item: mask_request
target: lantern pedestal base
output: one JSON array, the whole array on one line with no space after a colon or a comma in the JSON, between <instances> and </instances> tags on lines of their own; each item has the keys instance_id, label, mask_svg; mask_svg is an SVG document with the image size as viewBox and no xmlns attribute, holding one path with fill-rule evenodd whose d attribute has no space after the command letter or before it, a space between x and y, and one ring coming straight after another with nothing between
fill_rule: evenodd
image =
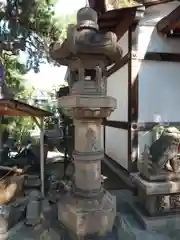
<instances>
[{"instance_id":1,"label":"lantern pedestal base","mask_svg":"<svg viewBox=\"0 0 180 240\"><path fill-rule=\"evenodd\" d=\"M92 198L81 198L70 193L67 193L63 198L58 204L58 220L62 222L68 229L74 233L77 237L81 237L98 233L101 234L112 231L113 226L116 215L116 197L111 195L110 193L104 191L102 194Z\"/></svg>"}]
</instances>

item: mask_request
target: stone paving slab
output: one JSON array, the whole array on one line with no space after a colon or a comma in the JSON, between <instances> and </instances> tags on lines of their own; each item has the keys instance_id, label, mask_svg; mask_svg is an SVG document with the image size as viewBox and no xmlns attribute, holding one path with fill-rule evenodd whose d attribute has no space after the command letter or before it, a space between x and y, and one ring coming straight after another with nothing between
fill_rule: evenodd
<instances>
[{"instance_id":1,"label":"stone paving slab","mask_svg":"<svg viewBox=\"0 0 180 240\"><path fill-rule=\"evenodd\" d=\"M130 191L126 190L114 190L110 193L117 197L118 206L117 207L118 212L117 216L116 225L115 223L116 228L110 233L106 236L94 236L85 239L88 240L145 240L180 240L180 229L165 229L160 233L153 231L147 231L140 225L138 220L132 210L130 204L135 198ZM19 224L9 232L9 236L0 236L0 240L73 240L68 237L67 232L62 227L59 222L50 220L43 224L33 229L25 226L23 222Z\"/></svg>"},{"instance_id":2,"label":"stone paving slab","mask_svg":"<svg viewBox=\"0 0 180 240\"><path fill-rule=\"evenodd\" d=\"M14 231L14 234L13 234L7 238L2 239L0 235L0 240L65 240L61 237L62 235L62 229L56 227L50 226L41 226L37 228L33 228L35 229L25 226L22 222L21 225L21 229L17 230L19 231Z\"/></svg>"},{"instance_id":3,"label":"stone paving slab","mask_svg":"<svg viewBox=\"0 0 180 240\"><path fill-rule=\"evenodd\" d=\"M141 229L141 227L137 225L136 221L131 214L123 214L119 213L118 215L120 223L118 224L121 225L121 228L119 228L119 232L118 232L120 239L134 240L138 239L139 240L170 240L172 239L163 234L148 231ZM125 238L122 238L123 237Z\"/></svg>"},{"instance_id":4,"label":"stone paving slab","mask_svg":"<svg viewBox=\"0 0 180 240\"><path fill-rule=\"evenodd\" d=\"M146 231L147 230L160 232L158 231L164 231L164 229L172 229L177 230L175 229L180 229L180 216L179 212L176 214L169 214L165 215L165 214L161 216L149 217L144 214L139 204L135 202L131 204L131 207L133 212L137 218L137 219Z\"/></svg>"},{"instance_id":5,"label":"stone paving slab","mask_svg":"<svg viewBox=\"0 0 180 240\"><path fill-rule=\"evenodd\" d=\"M175 229L171 224L171 228L166 227L159 232L155 231L145 230L141 224L140 226L139 220L132 209L131 206L134 201L136 201L136 197L132 196L128 190L120 190L118 191L114 191L114 195L116 195L119 203L119 207L117 216L119 221L118 226L118 233L119 239L130 240L145 240L143 239L150 240L179 240L180 238L180 228L179 226L179 230Z\"/></svg>"}]
</instances>

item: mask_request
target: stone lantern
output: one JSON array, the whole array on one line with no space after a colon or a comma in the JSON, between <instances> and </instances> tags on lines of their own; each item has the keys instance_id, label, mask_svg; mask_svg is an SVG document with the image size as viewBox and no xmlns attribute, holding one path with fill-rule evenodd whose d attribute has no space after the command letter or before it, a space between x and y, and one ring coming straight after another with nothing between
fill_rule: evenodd
<instances>
[{"instance_id":1,"label":"stone lantern","mask_svg":"<svg viewBox=\"0 0 180 240\"><path fill-rule=\"evenodd\" d=\"M70 88L70 95L60 98L59 105L63 110L65 115L73 118L75 127L75 148L73 154L75 165L75 172L71 191L66 194L58 203L58 219L70 230L77 236L86 236L96 234L100 231L104 233L111 231L113 226L116 215L116 198L101 187L101 161L104 156L104 151L102 147L101 130L102 119L108 117L116 107L116 100L112 97L106 95L106 67L121 58L122 52L120 47L117 42L116 36L113 32L101 33L98 28L96 11L86 7L79 10L77 14L77 24L69 27L67 39L62 43L56 43L50 46L50 50L51 56L60 63L69 67L70 71L70 78L69 82Z\"/></svg>"}]
</instances>

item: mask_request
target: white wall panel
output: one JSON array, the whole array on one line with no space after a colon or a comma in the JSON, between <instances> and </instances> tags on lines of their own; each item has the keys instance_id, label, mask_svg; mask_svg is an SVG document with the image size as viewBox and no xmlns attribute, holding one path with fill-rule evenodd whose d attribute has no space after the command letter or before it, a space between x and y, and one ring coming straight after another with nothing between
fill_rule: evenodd
<instances>
[{"instance_id":1,"label":"white wall panel","mask_svg":"<svg viewBox=\"0 0 180 240\"><path fill-rule=\"evenodd\" d=\"M107 81L107 95L116 98L117 102L117 107L114 112L113 111L108 119L108 120L125 121L127 121L128 117L128 68L127 64L115 73L110 76Z\"/></svg>"},{"instance_id":2,"label":"white wall panel","mask_svg":"<svg viewBox=\"0 0 180 240\"><path fill-rule=\"evenodd\" d=\"M126 130L117 129L112 127L106 127L106 154L109 156L119 164L126 169L128 169L128 131Z\"/></svg>"},{"instance_id":3,"label":"white wall panel","mask_svg":"<svg viewBox=\"0 0 180 240\"><path fill-rule=\"evenodd\" d=\"M107 95L116 98L117 102L117 108L111 115L108 119L109 120L122 121L127 121L127 117L128 109L127 111L128 101L128 68L127 63L126 65L110 76L107 80ZM119 42L121 47L123 50L123 56L127 54L128 52L128 32L126 32Z\"/></svg>"},{"instance_id":4,"label":"white wall panel","mask_svg":"<svg viewBox=\"0 0 180 240\"><path fill-rule=\"evenodd\" d=\"M143 60L140 68L139 77L139 121L144 122L151 122L156 121L157 117L161 121L180 121L180 109L179 105L180 101L180 67L179 63L164 62L148 61Z\"/></svg>"},{"instance_id":5,"label":"white wall panel","mask_svg":"<svg viewBox=\"0 0 180 240\"><path fill-rule=\"evenodd\" d=\"M160 4L150 7L146 9L144 17L139 23L138 30L137 28L138 40L138 58L143 59L146 52L155 52L176 53L180 53L179 43L179 39L175 38L169 38L171 37L166 38L161 34L157 32L157 30L156 26L159 20L166 16L170 13L177 7L180 5L180 2L176 1L167 3L163 4Z\"/></svg>"}]
</instances>

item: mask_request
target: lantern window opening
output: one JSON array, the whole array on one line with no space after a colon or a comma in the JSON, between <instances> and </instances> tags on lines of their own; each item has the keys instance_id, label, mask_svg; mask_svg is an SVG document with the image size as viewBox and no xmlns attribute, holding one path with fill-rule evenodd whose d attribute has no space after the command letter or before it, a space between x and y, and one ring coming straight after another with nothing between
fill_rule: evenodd
<instances>
[{"instance_id":1,"label":"lantern window opening","mask_svg":"<svg viewBox=\"0 0 180 240\"><path fill-rule=\"evenodd\" d=\"M85 69L85 75L84 80L87 81L96 81L96 69Z\"/></svg>"}]
</instances>

